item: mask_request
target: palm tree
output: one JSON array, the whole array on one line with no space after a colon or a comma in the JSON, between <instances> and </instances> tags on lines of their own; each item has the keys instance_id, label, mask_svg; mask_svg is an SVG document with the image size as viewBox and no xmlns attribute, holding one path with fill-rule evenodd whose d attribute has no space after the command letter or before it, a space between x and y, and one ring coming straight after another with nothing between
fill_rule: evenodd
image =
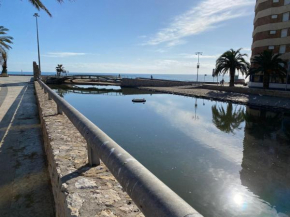
<instances>
[{"instance_id":1,"label":"palm tree","mask_svg":"<svg viewBox=\"0 0 290 217\"><path fill-rule=\"evenodd\" d=\"M278 75L282 80L282 82L287 74L286 63L287 62L280 58L282 54L273 54L273 50L266 50L261 53L253 58L252 65L247 76L259 73L263 73L263 88L267 89L269 88L270 78L271 75Z\"/></svg>"},{"instance_id":2,"label":"palm tree","mask_svg":"<svg viewBox=\"0 0 290 217\"><path fill-rule=\"evenodd\" d=\"M236 107L233 111L233 107L232 103L229 103L226 110L222 106L218 108L217 107L216 105L212 106L212 110L213 120L212 120L215 126L220 130L226 133L233 133L234 135L234 131L235 129L239 129L240 125L244 120L244 111L243 107Z\"/></svg>"},{"instance_id":3,"label":"palm tree","mask_svg":"<svg viewBox=\"0 0 290 217\"><path fill-rule=\"evenodd\" d=\"M5 28L4 26L0 26L0 53L5 52L5 50L7 50L11 49L11 48L10 44L13 44L12 39L13 41L13 37L9 36L6 35L8 30L10 29Z\"/></svg>"},{"instance_id":4,"label":"palm tree","mask_svg":"<svg viewBox=\"0 0 290 217\"><path fill-rule=\"evenodd\" d=\"M232 49L230 49L223 54L218 58L216 62L216 66L215 75L230 73L230 87L234 87L234 78L236 70L240 70L240 71L243 75L247 74L249 67L250 69L250 64L243 58L247 56L247 54L242 54L240 53L241 49L239 49L236 51Z\"/></svg>"},{"instance_id":5,"label":"palm tree","mask_svg":"<svg viewBox=\"0 0 290 217\"><path fill-rule=\"evenodd\" d=\"M49 16L52 16L48 9L45 7L41 1L42 0L29 0L29 1L36 9L41 10L41 9L45 11ZM61 3L62 2L64 1L62 0L56 0Z\"/></svg>"},{"instance_id":6,"label":"palm tree","mask_svg":"<svg viewBox=\"0 0 290 217\"><path fill-rule=\"evenodd\" d=\"M2 70L1 77L8 77L7 72L7 60L8 56L6 51L4 49L0 54L1 54L0 59L0 64L2 64Z\"/></svg>"},{"instance_id":7,"label":"palm tree","mask_svg":"<svg viewBox=\"0 0 290 217\"><path fill-rule=\"evenodd\" d=\"M64 68L62 64L58 64L56 68L57 75L58 77L62 74L60 73L66 73L66 70L65 72Z\"/></svg>"}]
</instances>

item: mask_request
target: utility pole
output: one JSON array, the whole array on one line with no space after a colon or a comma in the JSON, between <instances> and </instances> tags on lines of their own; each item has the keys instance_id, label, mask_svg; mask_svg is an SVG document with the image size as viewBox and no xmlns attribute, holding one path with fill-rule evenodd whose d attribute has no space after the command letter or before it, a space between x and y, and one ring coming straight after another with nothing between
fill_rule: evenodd
<instances>
[{"instance_id":1,"label":"utility pole","mask_svg":"<svg viewBox=\"0 0 290 217\"><path fill-rule=\"evenodd\" d=\"M39 17L38 13L36 13L33 15L36 19L36 25L37 35L37 39L38 53L38 61L39 69L39 73L41 73L41 69L40 56L39 40L38 25L38 17Z\"/></svg>"},{"instance_id":2,"label":"utility pole","mask_svg":"<svg viewBox=\"0 0 290 217\"><path fill-rule=\"evenodd\" d=\"M198 81L198 74L200 66L199 60L199 56L203 54L202 52L197 52L196 54L198 57L197 70L197 83Z\"/></svg>"}]
</instances>

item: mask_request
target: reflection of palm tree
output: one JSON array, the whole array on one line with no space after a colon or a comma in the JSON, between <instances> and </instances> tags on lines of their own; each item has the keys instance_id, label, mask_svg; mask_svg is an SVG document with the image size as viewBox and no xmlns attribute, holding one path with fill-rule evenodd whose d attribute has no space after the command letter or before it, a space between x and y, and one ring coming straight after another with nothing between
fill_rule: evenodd
<instances>
[{"instance_id":1,"label":"reflection of palm tree","mask_svg":"<svg viewBox=\"0 0 290 217\"><path fill-rule=\"evenodd\" d=\"M281 128L283 115L281 114L283 113L272 113L265 110L259 110L259 115L255 114L251 114L251 113L247 111L245 115L245 119L247 123L246 127L249 134L253 136L257 139L265 139L266 137L270 137L272 133L276 132Z\"/></svg>"},{"instance_id":2,"label":"reflection of palm tree","mask_svg":"<svg viewBox=\"0 0 290 217\"><path fill-rule=\"evenodd\" d=\"M56 90L56 92L60 97L64 98L64 97L68 92L68 90L62 89L61 90L60 88Z\"/></svg>"},{"instance_id":3,"label":"reflection of palm tree","mask_svg":"<svg viewBox=\"0 0 290 217\"><path fill-rule=\"evenodd\" d=\"M216 105L212 106L212 108L213 122L218 129L224 132L229 133L234 133L234 130L237 129L242 129L238 127L240 126L240 125L244 120L244 109L241 107L235 107L234 111L232 103L229 103L226 110L222 106L218 108Z\"/></svg>"}]
</instances>

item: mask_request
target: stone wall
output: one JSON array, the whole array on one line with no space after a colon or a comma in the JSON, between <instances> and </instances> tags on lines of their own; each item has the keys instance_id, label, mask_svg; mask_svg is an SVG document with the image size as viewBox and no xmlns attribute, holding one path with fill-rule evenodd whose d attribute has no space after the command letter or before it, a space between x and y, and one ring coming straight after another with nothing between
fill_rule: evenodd
<instances>
[{"instance_id":1,"label":"stone wall","mask_svg":"<svg viewBox=\"0 0 290 217\"><path fill-rule=\"evenodd\" d=\"M123 78L121 81L121 86L124 87L163 87L182 86L191 85L195 82L191 82L173 81L168 80L150 79L131 79Z\"/></svg>"},{"instance_id":2,"label":"stone wall","mask_svg":"<svg viewBox=\"0 0 290 217\"><path fill-rule=\"evenodd\" d=\"M56 111L56 105L53 100L48 100L47 96L36 81L35 86L39 109L40 118L43 131L44 143L55 203L56 213L57 217L113 217L121 216L132 217L142 217L144 216L130 198L123 190L121 186L103 163L100 166L91 168L87 164L87 153L85 140L65 115L58 115Z\"/></svg>"},{"instance_id":3,"label":"stone wall","mask_svg":"<svg viewBox=\"0 0 290 217\"><path fill-rule=\"evenodd\" d=\"M263 95L270 96L281 97L290 98L290 93L288 90L287 92L285 91L271 90L259 89L243 87L235 87L221 86L207 85L203 85L202 87L203 89L216 90L230 92L248 94Z\"/></svg>"}]
</instances>

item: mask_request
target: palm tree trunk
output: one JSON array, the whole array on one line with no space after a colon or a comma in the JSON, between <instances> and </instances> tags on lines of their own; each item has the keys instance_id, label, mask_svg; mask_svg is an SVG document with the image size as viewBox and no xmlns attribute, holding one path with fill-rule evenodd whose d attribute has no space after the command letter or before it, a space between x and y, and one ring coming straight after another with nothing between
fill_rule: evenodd
<instances>
[{"instance_id":1,"label":"palm tree trunk","mask_svg":"<svg viewBox=\"0 0 290 217\"><path fill-rule=\"evenodd\" d=\"M265 89L269 89L269 85L270 79L269 81L270 76L269 78L269 73L268 72L264 72L263 81L263 88Z\"/></svg>"},{"instance_id":2,"label":"palm tree trunk","mask_svg":"<svg viewBox=\"0 0 290 217\"><path fill-rule=\"evenodd\" d=\"M4 77L8 77L7 72L7 64L5 60L2 66L2 71L1 76Z\"/></svg>"},{"instance_id":3,"label":"palm tree trunk","mask_svg":"<svg viewBox=\"0 0 290 217\"><path fill-rule=\"evenodd\" d=\"M235 73L235 69L231 69L230 72L230 87L234 87L234 79Z\"/></svg>"}]
</instances>

